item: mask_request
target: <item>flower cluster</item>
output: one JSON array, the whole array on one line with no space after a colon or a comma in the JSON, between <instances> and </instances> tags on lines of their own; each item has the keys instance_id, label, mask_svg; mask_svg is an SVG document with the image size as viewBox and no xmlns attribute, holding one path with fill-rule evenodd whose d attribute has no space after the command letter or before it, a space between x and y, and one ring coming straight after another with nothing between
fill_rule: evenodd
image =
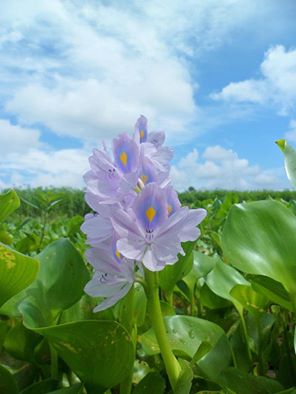
<instances>
[{"instance_id":1,"label":"flower cluster","mask_svg":"<svg viewBox=\"0 0 296 394\"><path fill-rule=\"evenodd\" d=\"M200 232L197 226L206 216L206 211L202 209L190 209L186 207L181 207L177 194L170 184L169 174L170 164L173 154L171 149L164 146L165 136L163 132L147 132L147 120L143 115L136 122L134 135L121 134L113 140L112 152L113 159L105 146L100 150L95 149L89 159L90 169L84 176L86 184L86 201L95 213L86 215L82 230L87 236L87 241L91 248L87 252L87 259L94 268L94 275L84 290L92 296L106 298L95 308L95 312L105 309L114 304L127 293L133 284L135 271L143 272L143 266L152 271L160 271L167 265L176 263L178 259L178 254L184 254L181 243L185 241L194 241L199 237Z\"/></svg>"}]
</instances>

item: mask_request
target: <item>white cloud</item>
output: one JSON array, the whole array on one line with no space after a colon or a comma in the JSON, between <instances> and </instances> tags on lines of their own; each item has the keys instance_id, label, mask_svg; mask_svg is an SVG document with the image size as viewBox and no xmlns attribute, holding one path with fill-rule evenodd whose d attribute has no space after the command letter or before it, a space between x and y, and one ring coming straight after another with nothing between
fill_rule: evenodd
<instances>
[{"instance_id":1,"label":"white cloud","mask_svg":"<svg viewBox=\"0 0 296 394\"><path fill-rule=\"evenodd\" d=\"M41 145L39 140L40 136L40 132L36 129L21 127L20 126L11 124L8 120L0 119L0 153L2 160L8 153L23 153L30 149L39 147Z\"/></svg>"},{"instance_id":2,"label":"white cloud","mask_svg":"<svg viewBox=\"0 0 296 394\"><path fill-rule=\"evenodd\" d=\"M77 188L83 187L83 181L82 177L88 168L88 164L87 160L88 154L82 149L63 149L55 151L44 151L37 149L33 149L22 155L16 154L10 154L0 164L0 173L2 173L2 177L6 176L10 181L2 181L2 184L8 184L14 186L30 185L31 187L44 186L65 186Z\"/></svg>"},{"instance_id":3,"label":"white cloud","mask_svg":"<svg viewBox=\"0 0 296 394\"><path fill-rule=\"evenodd\" d=\"M261 79L253 79L237 82L232 82L223 88L220 92L211 94L211 98L215 100L220 100L234 102L247 102L257 104L266 104L270 103L276 106L281 114L287 114L295 109L296 103L296 49L287 50L280 44L269 49L266 53L263 61L260 66L262 77Z\"/></svg>"},{"instance_id":4,"label":"white cloud","mask_svg":"<svg viewBox=\"0 0 296 394\"><path fill-rule=\"evenodd\" d=\"M218 188L225 189L262 189L266 188L273 189L286 187L285 183L281 181L278 175L278 170L263 170L257 165L250 164L248 160L239 158L236 152L230 149L226 149L217 145L207 147L201 157L195 149L173 166L171 174L173 183L177 190L182 191L192 186L198 189L214 189Z\"/></svg>"},{"instance_id":5,"label":"white cloud","mask_svg":"<svg viewBox=\"0 0 296 394\"><path fill-rule=\"evenodd\" d=\"M289 124L289 129L285 134L285 138L291 141L295 142L296 140L296 120L292 119Z\"/></svg>"},{"instance_id":6,"label":"white cloud","mask_svg":"<svg viewBox=\"0 0 296 394\"><path fill-rule=\"evenodd\" d=\"M7 45L0 57L2 66L0 91L5 98L7 112L14 114L25 126L40 122L58 134L77 137L83 139L95 139L117 132L119 127L129 130L137 114L144 113L160 128L166 128L174 139L180 137L190 139L195 132L188 126L200 116L194 98L198 85L191 80L189 58L198 57L204 51L211 50L232 39L233 33L243 25L249 26L252 19L252 29L262 15L269 15L273 8L267 1L264 6L241 0L210 0L206 2L168 0L160 3L153 0L140 4L132 1L122 5L117 2L105 5L101 2L84 2L53 0L20 2L16 0L11 0L7 6L2 5L0 19L7 32L17 32L16 45Z\"/></svg>"}]
</instances>

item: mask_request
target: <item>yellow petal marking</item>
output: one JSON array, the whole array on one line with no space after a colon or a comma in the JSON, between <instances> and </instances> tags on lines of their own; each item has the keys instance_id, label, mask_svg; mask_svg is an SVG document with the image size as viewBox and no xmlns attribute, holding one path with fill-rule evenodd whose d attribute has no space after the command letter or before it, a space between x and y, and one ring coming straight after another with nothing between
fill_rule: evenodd
<instances>
[{"instance_id":1,"label":"yellow petal marking","mask_svg":"<svg viewBox=\"0 0 296 394\"><path fill-rule=\"evenodd\" d=\"M173 209L171 205L169 205L167 206L168 214L170 214L171 213Z\"/></svg>"},{"instance_id":2,"label":"yellow petal marking","mask_svg":"<svg viewBox=\"0 0 296 394\"><path fill-rule=\"evenodd\" d=\"M145 132L146 131L142 130L140 132L140 138L144 138L145 134Z\"/></svg>"},{"instance_id":3,"label":"yellow petal marking","mask_svg":"<svg viewBox=\"0 0 296 394\"><path fill-rule=\"evenodd\" d=\"M117 250L116 250L115 254L118 259L122 259L120 258L122 257L120 252Z\"/></svg>"},{"instance_id":4,"label":"yellow petal marking","mask_svg":"<svg viewBox=\"0 0 296 394\"><path fill-rule=\"evenodd\" d=\"M153 222L152 221L154 218L156 214L156 210L152 207L149 207L146 211L146 217L148 218L149 222Z\"/></svg>"},{"instance_id":5,"label":"yellow petal marking","mask_svg":"<svg viewBox=\"0 0 296 394\"><path fill-rule=\"evenodd\" d=\"M120 159L123 164L124 165L126 166L128 158L127 153L123 151L120 155Z\"/></svg>"}]
</instances>

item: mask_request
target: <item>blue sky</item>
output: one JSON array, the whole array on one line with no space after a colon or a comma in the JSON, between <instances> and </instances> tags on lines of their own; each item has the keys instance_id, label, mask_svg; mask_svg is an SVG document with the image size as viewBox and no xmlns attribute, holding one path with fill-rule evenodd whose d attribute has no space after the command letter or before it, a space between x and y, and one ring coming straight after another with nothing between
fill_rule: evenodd
<instances>
[{"instance_id":1,"label":"blue sky","mask_svg":"<svg viewBox=\"0 0 296 394\"><path fill-rule=\"evenodd\" d=\"M100 146L102 139L108 142L118 133L131 130L140 113L148 116L150 129L166 131L168 144L174 147L175 153L172 169L172 181L179 191L191 185L200 189L226 188L233 189L279 189L289 187L283 168L283 157L273 141L283 137L296 144L296 2L292 0L228 0L186 1L177 0L140 2L136 1L22 0L8 0L1 3L0 26L0 188L15 186L62 186L83 187L82 175L88 168L87 158L94 147Z\"/></svg>"}]
</instances>

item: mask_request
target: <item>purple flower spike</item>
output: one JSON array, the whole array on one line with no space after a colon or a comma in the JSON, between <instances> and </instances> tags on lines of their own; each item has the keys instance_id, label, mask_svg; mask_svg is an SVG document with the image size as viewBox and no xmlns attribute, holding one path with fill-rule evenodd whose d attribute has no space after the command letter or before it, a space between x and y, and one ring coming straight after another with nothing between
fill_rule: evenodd
<instances>
[{"instance_id":1,"label":"purple flower spike","mask_svg":"<svg viewBox=\"0 0 296 394\"><path fill-rule=\"evenodd\" d=\"M164 268L168 264L174 264L178 259L178 254L183 252L181 242L197 239L201 232L196 227L203 219L206 215L206 211L202 209L194 210L190 210L187 208L177 208L169 217L168 208L167 193L155 183L149 183L137 197L132 208L127 212L121 209L117 210L111 220L114 228L120 238L117 243L117 248L120 253L127 258L142 261L145 267L152 271L158 271Z\"/></svg>"},{"instance_id":2,"label":"purple flower spike","mask_svg":"<svg viewBox=\"0 0 296 394\"><path fill-rule=\"evenodd\" d=\"M138 119L135 125L136 134L137 132L138 134L140 139L140 143L146 142L147 140L147 119L145 116L141 115Z\"/></svg>"},{"instance_id":3,"label":"purple flower spike","mask_svg":"<svg viewBox=\"0 0 296 394\"><path fill-rule=\"evenodd\" d=\"M85 197L86 201L96 214L87 214L81 229L87 236L87 244L91 247L86 253L87 259L94 269L94 275L85 288L86 293L95 297L101 297L105 299L95 308L96 312L109 308L128 293L135 280L135 270L138 275L144 275L144 266L151 271L160 271L167 265L174 264L178 259L178 254L184 254L182 247L182 242L196 240L200 235L200 231L197 225L206 217L206 211L202 209L190 209L181 205L177 194L170 185L169 173L170 169L170 161L173 155L172 149L164 146L165 136L164 132L153 132L148 134L147 127L147 119L141 114L135 125L136 133L132 138L124 133L113 139L113 159L109 154L105 144L102 151L95 149L89 160L90 170L85 174L86 192Z\"/></svg>"}]
</instances>

